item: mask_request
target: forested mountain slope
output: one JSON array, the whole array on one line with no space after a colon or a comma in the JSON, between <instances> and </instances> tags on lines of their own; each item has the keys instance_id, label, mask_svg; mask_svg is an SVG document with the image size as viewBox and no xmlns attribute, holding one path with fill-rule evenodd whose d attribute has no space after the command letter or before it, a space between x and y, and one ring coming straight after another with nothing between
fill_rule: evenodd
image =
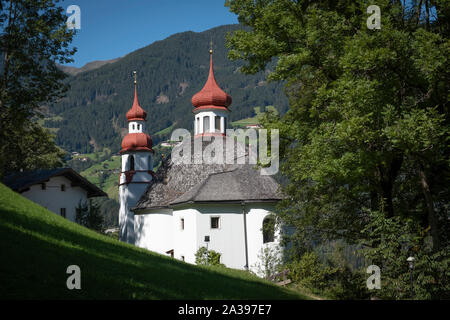
<instances>
[{"instance_id":1,"label":"forested mountain slope","mask_svg":"<svg viewBox=\"0 0 450 320\"><path fill-rule=\"evenodd\" d=\"M210 40L213 40L214 58L214 69L216 80L223 89L232 96L230 122L254 116L254 108L260 106L263 112L266 105L274 105L282 114L287 110L288 104L280 83L266 83L265 73L250 76L241 74L238 70L243 63L228 61L225 39L227 33L242 28L238 25L226 25L199 33L185 32L174 35L131 53L116 62L108 64L94 70L83 72L68 78L71 88L60 102L49 107L48 118L43 124L47 127L57 128L56 144L68 151L90 152L109 147L114 153L119 150L126 126L125 114L131 106L134 92L133 87L132 71L136 70L138 74L138 93L140 104L147 112L147 130L153 134L170 126L191 129L193 121L191 97L202 88L208 76ZM153 135L154 145L170 136L169 129L163 134Z\"/></svg>"}]
</instances>

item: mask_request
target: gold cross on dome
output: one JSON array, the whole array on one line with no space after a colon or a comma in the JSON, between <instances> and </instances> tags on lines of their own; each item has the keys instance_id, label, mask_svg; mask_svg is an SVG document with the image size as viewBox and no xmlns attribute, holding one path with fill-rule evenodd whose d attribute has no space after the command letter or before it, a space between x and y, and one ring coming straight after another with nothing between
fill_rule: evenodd
<instances>
[{"instance_id":1,"label":"gold cross on dome","mask_svg":"<svg viewBox=\"0 0 450 320\"><path fill-rule=\"evenodd\" d=\"M137 72L135 71L133 71L134 83L135 84L137 84Z\"/></svg>"}]
</instances>

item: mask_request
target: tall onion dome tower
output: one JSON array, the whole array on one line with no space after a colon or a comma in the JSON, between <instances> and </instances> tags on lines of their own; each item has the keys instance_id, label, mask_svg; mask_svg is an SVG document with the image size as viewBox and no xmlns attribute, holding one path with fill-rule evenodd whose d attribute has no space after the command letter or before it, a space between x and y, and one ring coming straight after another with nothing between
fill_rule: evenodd
<instances>
[{"instance_id":1,"label":"tall onion dome tower","mask_svg":"<svg viewBox=\"0 0 450 320\"><path fill-rule=\"evenodd\" d=\"M196 137L208 135L226 135L228 115L230 111L227 107L231 105L232 100L231 96L224 92L217 84L214 76L213 67L213 52L211 48L210 53L210 67L208 79L202 89L192 97L192 103L195 108L194 108L193 112L195 116L194 131Z\"/></svg>"},{"instance_id":2,"label":"tall onion dome tower","mask_svg":"<svg viewBox=\"0 0 450 320\"><path fill-rule=\"evenodd\" d=\"M119 180L119 199L120 203L119 220L119 240L134 244L135 239L134 214L130 209L134 206L146 190L148 185L152 180L154 174L153 169L153 160L152 139L145 131L146 112L142 109L138 102L137 89L136 73L134 70L134 80L135 92L133 105L126 115L128 122L128 127L129 133L123 138L121 151L122 165Z\"/></svg>"}]
</instances>

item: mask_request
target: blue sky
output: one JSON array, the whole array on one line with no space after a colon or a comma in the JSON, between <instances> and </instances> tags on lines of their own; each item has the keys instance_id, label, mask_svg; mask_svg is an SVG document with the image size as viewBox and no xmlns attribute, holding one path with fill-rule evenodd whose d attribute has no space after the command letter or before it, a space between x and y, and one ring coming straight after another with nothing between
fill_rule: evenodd
<instances>
[{"instance_id":1,"label":"blue sky","mask_svg":"<svg viewBox=\"0 0 450 320\"><path fill-rule=\"evenodd\" d=\"M120 57L137 49L147 46L155 41L164 39L173 34L185 31L191 31L200 32L220 25L238 23L237 16L229 12L227 7L223 7L225 0L66 0L61 3L62 7L66 9L71 5L79 5L81 12L81 29L77 31L72 44L79 49L74 58L75 62L67 65L80 67L88 62L96 60L106 60Z\"/></svg>"}]
</instances>

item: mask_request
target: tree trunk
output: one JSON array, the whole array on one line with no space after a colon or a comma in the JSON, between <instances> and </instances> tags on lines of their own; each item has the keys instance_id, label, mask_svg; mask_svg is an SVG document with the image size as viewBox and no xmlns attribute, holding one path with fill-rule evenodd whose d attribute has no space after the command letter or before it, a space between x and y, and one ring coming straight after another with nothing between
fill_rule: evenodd
<instances>
[{"instance_id":1,"label":"tree trunk","mask_svg":"<svg viewBox=\"0 0 450 320\"><path fill-rule=\"evenodd\" d=\"M382 208L385 213L387 218L391 218L394 216L393 193L393 189L394 183L397 177L403 162L403 156L396 154L398 155L394 155L389 165L386 169L381 166L378 167L379 173L381 193L381 196L384 202Z\"/></svg>"},{"instance_id":2,"label":"tree trunk","mask_svg":"<svg viewBox=\"0 0 450 320\"><path fill-rule=\"evenodd\" d=\"M432 198L429 186L425 172L424 168L421 164L420 167L419 174L423 192L425 199L428 215L428 222L431 229L431 233L433 244L433 250L438 251L440 247L439 232L439 226L438 219L435 212Z\"/></svg>"}]
</instances>

